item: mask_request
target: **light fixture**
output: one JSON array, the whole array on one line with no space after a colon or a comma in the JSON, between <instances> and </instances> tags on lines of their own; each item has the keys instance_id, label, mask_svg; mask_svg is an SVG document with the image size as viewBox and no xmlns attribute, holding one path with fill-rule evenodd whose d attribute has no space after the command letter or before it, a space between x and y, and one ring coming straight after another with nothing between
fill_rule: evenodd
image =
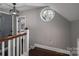
<instances>
[{"instance_id":1,"label":"light fixture","mask_svg":"<svg viewBox=\"0 0 79 59\"><path fill-rule=\"evenodd\" d=\"M17 7L15 7L16 3L13 3L13 9L9 9L11 10L9 11L11 15L19 15L19 11L15 8Z\"/></svg>"},{"instance_id":2,"label":"light fixture","mask_svg":"<svg viewBox=\"0 0 79 59\"><path fill-rule=\"evenodd\" d=\"M54 10L49 7L45 7L44 10L43 8L40 14L41 19L45 22L49 22L54 18L55 14Z\"/></svg>"}]
</instances>

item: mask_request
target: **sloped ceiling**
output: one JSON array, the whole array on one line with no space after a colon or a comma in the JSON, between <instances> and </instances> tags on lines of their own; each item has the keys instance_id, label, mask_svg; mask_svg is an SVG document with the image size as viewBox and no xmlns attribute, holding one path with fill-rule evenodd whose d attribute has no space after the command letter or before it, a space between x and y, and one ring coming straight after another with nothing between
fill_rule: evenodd
<instances>
[{"instance_id":1,"label":"sloped ceiling","mask_svg":"<svg viewBox=\"0 0 79 59\"><path fill-rule=\"evenodd\" d=\"M63 4L60 3L56 4L58 3L54 4L51 4L51 7L60 14L62 15L70 21L79 20L79 3L61 3Z\"/></svg>"},{"instance_id":2,"label":"sloped ceiling","mask_svg":"<svg viewBox=\"0 0 79 59\"><path fill-rule=\"evenodd\" d=\"M19 11L23 11L31 9L36 8L47 6L49 6L59 13L60 14L62 15L70 21L79 20L79 3L17 3L16 7ZM14 6L10 3L0 3L0 10L3 11L7 12Z\"/></svg>"}]
</instances>

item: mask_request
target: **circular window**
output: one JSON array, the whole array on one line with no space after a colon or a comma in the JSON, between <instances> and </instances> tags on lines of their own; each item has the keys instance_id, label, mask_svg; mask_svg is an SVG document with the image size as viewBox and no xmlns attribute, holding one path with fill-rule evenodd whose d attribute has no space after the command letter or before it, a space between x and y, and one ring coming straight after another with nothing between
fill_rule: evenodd
<instances>
[{"instance_id":1,"label":"circular window","mask_svg":"<svg viewBox=\"0 0 79 59\"><path fill-rule=\"evenodd\" d=\"M50 21L54 18L55 14L54 10L48 7L47 7L43 9L40 14L41 19L45 22L49 22Z\"/></svg>"}]
</instances>

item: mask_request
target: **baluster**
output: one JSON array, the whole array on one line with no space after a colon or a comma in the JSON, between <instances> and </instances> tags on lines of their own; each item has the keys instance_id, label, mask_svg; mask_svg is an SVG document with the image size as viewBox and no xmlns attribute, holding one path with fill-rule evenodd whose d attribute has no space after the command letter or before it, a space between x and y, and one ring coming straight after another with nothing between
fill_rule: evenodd
<instances>
[{"instance_id":1,"label":"baluster","mask_svg":"<svg viewBox=\"0 0 79 59\"><path fill-rule=\"evenodd\" d=\"M6 55L5 54L5 42L2 42L2 56Z\"/></svg>"},{"instance_id":2,"label":"baluster","mask_svg":"<svg viewBox=\"0 0 79 59\"><path fill-rule=\"evenodd\" d=\"M27 33L26 36L26 41L27 51L27 55L29 55L29 29L27 29L26 32Z\"/></svg>"},{"instance_id":3,"label":"baluster","mask_svg":"<svg viewBox=\"0 0 79 59\"><path fill-rule=\"evenodd\" d=\"M22 37L20 37L20 55L22 55Z\"/></svg>"},{"instance_id":4,"label":"baluster","mask_svg":"<svg viewBox=\"0 0 79 59\"><path fill-rule=\"evenodd\" d=\"M23 54L23 48L24 50L23 45L23 35L22 38L22 56Z\"/></svg>"},{"instance_id":5,"label":"baluster","mask_svg":"<svg viewBox=\"0 0 79 59\"><path fill-rule=\"evenodd\" d=\"M15 44L15 37L13 40L13 56L15 56L15 47L16 49Z\"/></svg>"},{"instance_id":6,"label":"baluster","mask_svg":"<svg viewBox=\"0 0 79 59\"><path fill-rule=\"evenodd\" d=\"M17 39L17 56L19 56L19 36Z\"/></svg>"},{"instance_id":7,"label":"baluster","mask_svg":"<svg viewBox=\"0 0 79 59\"><path fill-rule=\"evenodd\" d=\"M8 40L8 56L11 56L11 40Z\"/></svg>"},{"instance_id":8,"label":"baluster","mask_svg":"<svg viewBox=\"0 0 79 59\"><path fill-rule=\"evenodd\" d=\"M24 55L26 52L26 48L25 43L26 43L25 39L25 35L22 36L23 40L23 53ZM25 53L24 53L24 52L25 52Z\"/></svg>"}]
</instances>

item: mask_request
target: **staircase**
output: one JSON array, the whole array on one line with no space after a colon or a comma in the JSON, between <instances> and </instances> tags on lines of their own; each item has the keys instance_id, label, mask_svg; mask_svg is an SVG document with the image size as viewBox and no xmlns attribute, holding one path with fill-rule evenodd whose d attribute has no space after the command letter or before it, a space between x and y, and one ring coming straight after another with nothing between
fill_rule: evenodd
<instances>
[{"instance_id":1,"label":"staircase","mask_svg":"<svg viewBox=\"0 0 79 59\"><path fill-rule=\"evenodd\" d=\"M0 37L0 56L28 56L29 54L29 30L26 30L26 32L16 33L18 34L10 36L4 37Z\"/></svg>"}]
</instances>

